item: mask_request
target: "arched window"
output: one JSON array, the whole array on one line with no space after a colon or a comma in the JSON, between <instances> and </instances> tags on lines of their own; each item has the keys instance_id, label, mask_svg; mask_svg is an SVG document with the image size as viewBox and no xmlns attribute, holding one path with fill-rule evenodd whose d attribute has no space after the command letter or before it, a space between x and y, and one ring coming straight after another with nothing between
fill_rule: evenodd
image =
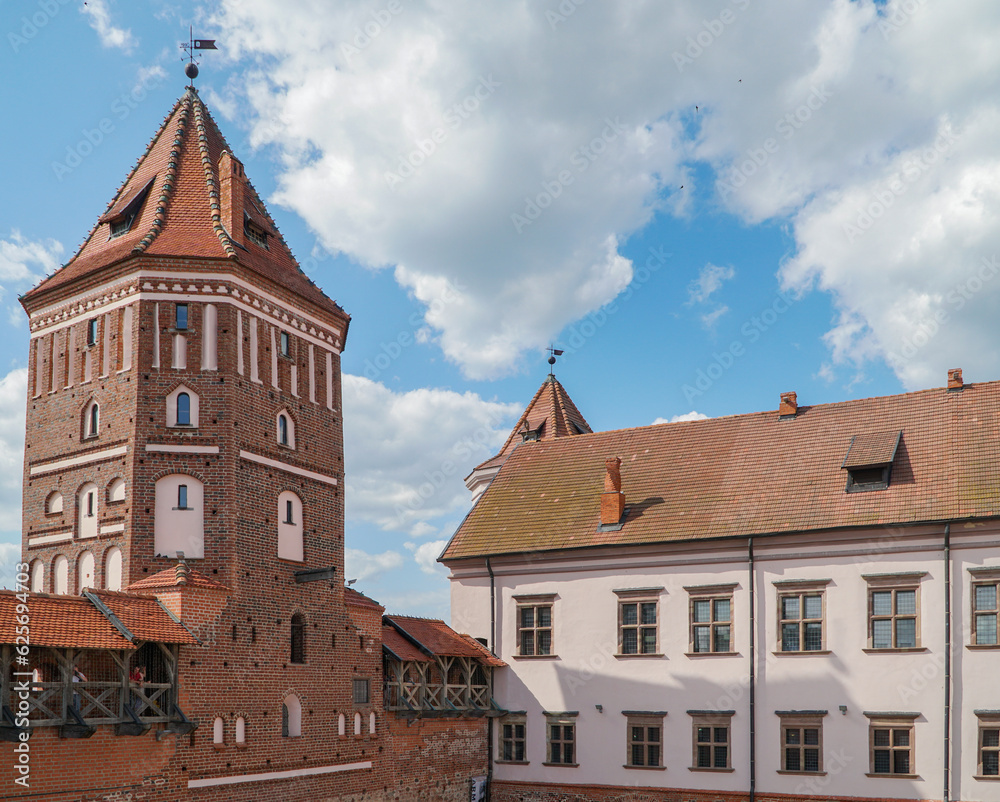
<instances>
[{"instance_id":1,"label":"arched window","mask_svg":"<svg viewBox=\"0 0 1000 802\"><path fill-rule=\"evenodd\" d=\"M104 568L105 588L109 590L118 591L122 590L122 552L117 546L113 546L106 552L105 557Z\"/></svg>"},{"instance_id":2,"label":"arched window","mask_svg":"<svg viewBox=\"0 0 1000 802\"><path fill-rule=\"evenodd\" d=\"M91 401L84 409L84 438L96 438L99 433L99 406L95 401Z\"/></svg>"},{"instance_id":3,"label":"arched window","mask_svg":"<svg viewBox=\"0 0 1000 802\"><path fill-rule=\"evenodd\" d=\"M64 502L62 493L58 491L54 491L47 496L45 510L47 514L55 514L62 513L64 508Z\"/></svg>"},{"instance_id":4,"label":"arched window","mask_svg":"<svg viewBox=\"0 0 1000 802\"><path fill-rule=\"evenodd\" d=\"M176 415L177 425L182 426L188 426L191 422L191 399L189 394L185 392L178 393L176 404Z\"/></svg>"},{"instance_id":5,"label":"arched window","mask_svg":"<svg viewBox=\"0 0 1000 802\"><path fill-rule=\"evenodd\" d=\"M301 705L298 697L293 694L286 698L282 706L282 735L285 737L297 737L301 736Z\"/></svg>"},{"instance_id":6,"label":"arched window","mask_svg":"<svg viewBox=\"0 0 1000 802\"><path fill-rule=\"evenodd\" d=\"M56 594L64 594L68 593L68 568L69 566L67 557L63 555L58 555L53 562L53 592Z\"/></svg>"},{"instance_id":7,"label":"arched window","mask_svg":"<svg viewBox=\"0 0 1000 802\"><path fill-rule=\"evenodd\" d=\"M300 613L292 614L291 622L290 663L305 663L305 617Z\"/></svg>"},{"instance_id":8,"label":"arched window","mask_svg":"<svg viewBox=\"0 0 1000 802\"><path fill-rule=\"evenodd\" d=\"M238 744L244 744L246 739L245 730L245 718L241 716L236 718L235 727L235 742Z\"/></svg>"},{"instance_id":9,"label":"arched window","mask_svg":"<svg viewBox=\"0 0 1000 802\"><path fill-rule=\"evenodd\" d=\"M283 491L278 498L278 558L301 562L304 560L303 532L303 507L302 502L298 495L290 491Z\"/></svg>"},{"instance_id":10,"label":"arched window","mask_svg":"<svg viewBox=\"0 0 1000 802\"><path fill-rule=\"evenodd\" d=\"M30 577L30 590L35 593L44 592L45 567L43 561L39 559L35 559L31 564Z\"/></svg>"},{"instance_id":11,"label":"arched window","mask_svg":"<svg viewBox=\"0 0 1000 802\"><path fill-rule=\"evenodd\" d=\"M360 712L356 712L354 716L354 734L358 736L362 734L362 718Z\"/></svg>"},{"instance_id":12,"label":"arched window","mask_svg":"<svg viewBox=\"0 0 1000 802\"><path fill-rule=\"evenodd\" d=\"M95 587L95 561L93 553L89 551L85 551L79 556L78 563L78 592L81 592L85 589Z\"/></svg>"},{"instance_id":13,"label":"arched window","mask_svg":"<svg viewBox=\"0 0 1000 802\"><path fill-rule=\"evenodd\" d=\"M78 527L77 536L82 539L96 537L98 534L99 504L98 487L92 483L87 483L81 487L78 496Z\"/></svg>"},{"instance_id":14,"label":"arched window","mask_svg":"<svg viewBox=\"0 0 1000 802\"><path fill-rule=\"evenodd\" d=\"M199 424L199 397L191 388L181 384L176 387L166 398L166 421L168 427L189 427L196 428Z\"/></svg>"},{"instance_id":15,"label":"arched window","mask_svg":"<svg viewBox=\"0 0 1000 802\"><path fill-rule=\"evenodd\" d=\"M175 557L180 551L186 558L199 559L204 558L204 488L202 482L192 476L184 474L170 474L155 481L154 551L157 556Z\"/></svg>"},{"instance_id":16,"label":"arched window","mask_svg":"<svg viewBox=\"0 0 1000 802\"><path fill-rule=\"evenodd\" d=\"M224 720L220 717L216 717L213 722L213 743L219 745L224 744Z\"/></svg>"},{"instance_id":17,"label":"arched window","mask_svg":"<svg viewBox=\"0 0 1000 802\"><path fill-rule=\"evenodd\" d=\"M277 440L279 444L294 449L295 447L295 429L294 422L289 414L287 410L283 410L277 415L276 426Z\"/></svg>"},{"instance_id":18,"label":"arched window","mask_svg":"<svg viewBox=\"0 0 1000 802\"><path fill-rule=\"evenodd\" d=\"M120 502L125 500L125 481L119 477L112 480L108 486L108 502Z\"/></svg>"}]
</instances>

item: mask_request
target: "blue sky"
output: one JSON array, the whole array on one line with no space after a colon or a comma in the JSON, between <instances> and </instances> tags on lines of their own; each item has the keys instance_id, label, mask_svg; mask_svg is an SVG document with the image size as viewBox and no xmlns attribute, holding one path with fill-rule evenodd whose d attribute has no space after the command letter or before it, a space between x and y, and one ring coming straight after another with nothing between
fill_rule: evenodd
<instances>
[{"instance_id":1,"label":"blue sky","mask_svg":"<svg viewBox=\"0 0 1000 802\"><path fill-rule=\"evenodd\" d=\"M556 373L595 430L644 425L692 413L714 416L777 408L779 393L794 389L803 405L944 385L947 367L963 367L972 382L1000 377L995 335L1000 199L997 9L986 1L961 3L757 0L655 4L569 0L476 3L395 0L328 4L247 0L217 3L39 0L0 5L0 64L6 76L0 142L0 405L3 508L0 537L7 568L17 553L27 327L16 297L71 257L185 86L180 44L193 24L196 36L218 39L220 51L203 54L197 86L304 268L354 318L344 355L348 578L396 612L448 616L447 574L433 560L469 506L462 476L495 451L547 372L545 345L566 349Z\"/></svg>"}]
</instances>

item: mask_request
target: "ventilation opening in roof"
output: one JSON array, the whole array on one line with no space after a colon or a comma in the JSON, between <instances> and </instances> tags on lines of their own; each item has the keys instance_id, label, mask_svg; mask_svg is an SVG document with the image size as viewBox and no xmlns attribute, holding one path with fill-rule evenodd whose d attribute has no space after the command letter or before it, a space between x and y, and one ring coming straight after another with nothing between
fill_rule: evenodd
<instances>
[{"instance_id":1,"label":"ventilation opening in roof","mask_svg":"<svg viewBox=\"0 0 1000 802\"><path fill-rule=\"evenodd\" d=\"M155 176L121 205L103 217L100 221L109 223L109 240L123 235L131 229L137 217L139 217L146 199L154 181Z\"/></svg>"},{"instance_id":2,"label":"ventilation opening in roof","mask_svg":"<svg viewBox=\"0 0 1000 802\"><path fill-rule=\"evenodd\" d=\"M245 216L244 221L244 233L247 238L261 247L265 249L269 249L267 241L267 232L260 226L253 221L249 216Z\"/></svg>"},{"instance_id":3,"label":"ventilation opening in roof","mask_svg":"<svg viewBox=\"0 0 1000 802\"><path fill-rule=\"evenodd\" d=\"M852 439L841 467L849 472L845 489L848 493L873 491L888 489L892 466L902 435L901 429L884 432L856 435Z\"/></svg>"}]
</instances>

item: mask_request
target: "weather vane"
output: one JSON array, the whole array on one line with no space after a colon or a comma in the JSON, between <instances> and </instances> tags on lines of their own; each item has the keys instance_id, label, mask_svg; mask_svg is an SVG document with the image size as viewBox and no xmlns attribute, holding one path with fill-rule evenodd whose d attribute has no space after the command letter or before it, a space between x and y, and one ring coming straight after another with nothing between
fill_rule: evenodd
<instances>
[{"instance_id":1,"label":"weather vane","mask_svg":"<svg viewBox=\"0 0 1000 802\"><path fill-rule=\"evenodd\" d=\"M553 375L554 367L553 367L556 362L556 357L563 355L564 351L556 349L551 346L545 350L548 350L550 354L547 361L550 366L550 375Z\"/></svg>"},{"instance_id":2,"label":"weather vane","mask_svg":"<svg viewBox=\"0 0 1000 802\"><path fill-rule=\"evenodd\" d=\"M186 53L189 61L185 67L185 73L192 83L189 85L193 87L193 81L199 74L198 64L195 60L195 51L202 50L217 50L216 40L198 39L193 39L193 26L189 30L189 42L179 45Z\"/></svg>"}]
</instances>

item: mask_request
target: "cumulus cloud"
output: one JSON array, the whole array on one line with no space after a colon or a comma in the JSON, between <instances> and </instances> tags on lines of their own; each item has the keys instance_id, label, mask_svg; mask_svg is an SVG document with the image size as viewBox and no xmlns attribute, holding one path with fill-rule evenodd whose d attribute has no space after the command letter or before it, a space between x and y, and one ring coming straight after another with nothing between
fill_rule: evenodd
<instances>
[{"instance_id":1,"label":"cumulus cloud","mask_svg":"<svg viewBox=\"0 0 1000 802\"><path fill-rule=\"evenodd\" d=\"M416 538L424 538L436 530L428 521L468 506L470 496L462 480L474 466L498 451L522 409L519 405L487 401L470 392L462 393L441 389L420 389L399 394L364 377L343 375L345 436L346 488L349 515Z\"/></svg>"},{"instance_id":2,"label":"cumulus cloud","mask_svg":"<svg viewBox=\"0 0 1000 802\"><path fill-rule=\"evenodd\" d=\"M60 264L60 259L64 249L62 245L55 240L39 241L31 241L22 236L18 230L13 230L9 237L0 239L0 291L10 288L19 289L26 289L57 268Z\"/></svg>"},{"instance_id":3,"label":"cumulus cloud","mask_svg":"<svg viewBox=\"0 0 1000 802\"><path fill-rule=\"evenodd\" d=\"M27 383L27 369L19 368L6 374L0 381L0 532L19 537L21 528L21 486L23 470L23 461Z\"/></svg>"},{"instance_id":4,"label":"cumulus cloud","mask_svg":"<svg viewBox=\"0 0 1000 802\"><path fill-rule=\"evenodd\" d=\"M87 17L90 27L97 33L102 45L107 48L118 48L127 53L131 52L136 43L130 29L123 29L116 26L112 23L111 13L106 0L89 0L81 6L81 12Z\"/></svg>"},{"instance_id":5,"label":"cumulus cloud","mask_svg":"<svg viewBox=\"0 0 1000 802\"><path fill-rule=\"evenodd\" d=\"M689 299L687 304L706 303L714 293L720 289L725 281L730 280L735 276L735 270L730 266L719 266L709 263L700 272L697 278L689 284L688 289Z\"/></svg>"},{"instance_id":6,"label":"cumulus cloud","mask_svg":"<svg viewBox=\"0 0 1000 802\"><path fill-rule=\"evenodd\" d=\"M345 548L345 577L349 580L354 579L360 581L376 579L386 572L402 567L404 561L401 554L391 550L376 554L371 554L359 549Z\"/></svg>"},{"instance_id":7,"label":"cumulus cloud","mask_svg":"<svg viewBox=\"0 0 1000 802\"><path fill-rule=\"evenodd\" d=\"M706 419L710 416L693 410L691 412L682 414L675 415L668 419L663 417L658 417L653 421L653 425L656 425L666 423L673 423L687 421L692 421Z\"/></svg>"},{"instance_id":8,"label":"cumulus cloud","mask_svg":"<svg viewBox=\"0 0 1000 802\"><path fill-rule=\"evenodd\" d=\"M447 570L437 560L447 544L448 539L441 539L418 544L410 542L405 544L406 548L412 552L415 561L422 572L432 577L443 577L447 575Z\"/></svg>"},{"instance_id":9,"label":"cumulus cloud","mask_svg":"<svg viewBox=\"0 0 1000 802\"><path fill-rule=\"evenodd\" d=\"M16 572L15 568L20 559L21 546L20 542L15 543L11 542L0 542L0 588L14 589L15 583Z\"/></svg>"}]
</instances>

